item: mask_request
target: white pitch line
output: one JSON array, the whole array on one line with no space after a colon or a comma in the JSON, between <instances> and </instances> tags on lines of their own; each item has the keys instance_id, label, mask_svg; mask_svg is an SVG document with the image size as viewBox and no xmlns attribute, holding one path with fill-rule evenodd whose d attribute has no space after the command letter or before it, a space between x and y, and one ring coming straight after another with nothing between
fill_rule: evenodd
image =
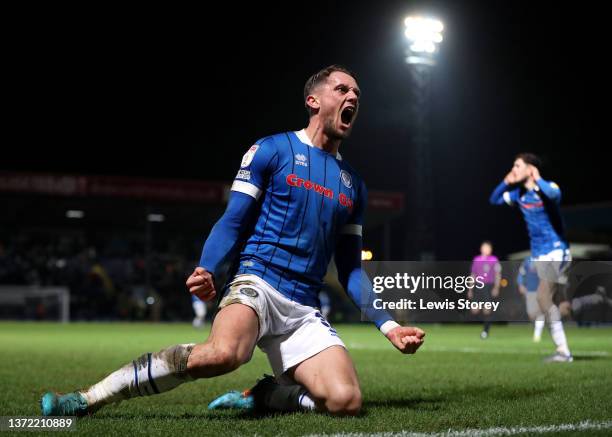
<instances>
[{"instance_id":1,"label":"white pitch line","mask_svg":"<svg viewBox=\"0 0 612 437\"><path fill-rule=\"evenodd\" d=\"M608 421L598 422L588 420L574 424L547 425L535 426L497 427L483 429L447 430L448 431L430 433L424 432L412 432L408 431L392 432L368 433L349 433L327 434L313 434L307 436L309 437L410 437L481 437L508 436L527 433L532 434L540 434L566 432L574 432L596 430L605 430L612 429L612 420Z\"/></svg>"},{"instance_id":2,"label":"white pitch line","mask_svg":"<svg viewBox=\"0 0 612 437\"><path fill-rule=\"evenodd\" d=\"M537 355L550 355L552 351L542 351L523 349L493 349L470 347L455 348L439 346L424 346L422 351L441 352L477 353L500 354L510 354L514 355L518 354ZM366 350L392 350L386 345L374 346L357 343L347 343L347 347L350 349ZM606 351L580 351L573 350L573 355L578 356L605 357L610 355L610 353Z\"/></svg>"}]
</instances>

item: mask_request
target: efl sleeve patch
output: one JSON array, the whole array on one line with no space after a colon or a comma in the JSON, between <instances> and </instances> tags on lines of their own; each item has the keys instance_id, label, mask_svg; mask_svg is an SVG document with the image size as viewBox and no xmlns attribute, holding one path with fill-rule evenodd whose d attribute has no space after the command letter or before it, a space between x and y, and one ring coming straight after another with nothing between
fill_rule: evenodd
<instances>
[{"instance_id":1,"label":"efl sleeve patch","mask_svg":"<svg viewBox=\"0 0 612 437\"><path fill-rule=\"evenodd\" d=\"M256 144L252 146L249 149L242 158L241 167L242 168L248 167L251 163L259 147L260 146Z\"/></svg>"}]
</instances>

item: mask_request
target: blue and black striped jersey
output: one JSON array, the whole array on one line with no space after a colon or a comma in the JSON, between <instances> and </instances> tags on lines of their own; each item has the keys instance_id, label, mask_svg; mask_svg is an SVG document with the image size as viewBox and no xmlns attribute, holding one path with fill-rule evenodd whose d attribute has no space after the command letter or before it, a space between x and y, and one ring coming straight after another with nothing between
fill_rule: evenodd
<instances>
[{"instance_id":1,"label":"blue and black striped jersey","mask_svg":"<svg viewBox=\"0 0 612 437\"><path fill-rule=\"evenodd\" d=\"M287 132L263 138L250 147L244 156L231 190L249 195L260 202L261 209L252 232L247 238L240 253L235 270L236 274L256 274L290 299L309 306L318 306L317 295L322 286L322 281L334 252L338 235L342 233L361 235L363 215L367 195L365 185L360 176L338 155L334 156L312 145L304 130L296 132Z\"/></svg>"},{"instance_id":2,"label":"blue and black striped jersey","mask_svg":"<svg viewBox=\"0 0 612 437\"><path fill-rule=\"evenodd\" d=\"M565 249L569 247L564 236L564 228L560 210L561 191L557 184L539 179L535 188L529 191L522 187L511 187L503 181L497 186L491 196L490 203L499 204L518 205L522 213L526 223L530 240L532 256L536 257L547 254L558 249Z\"/></svg>"}]
</instances>

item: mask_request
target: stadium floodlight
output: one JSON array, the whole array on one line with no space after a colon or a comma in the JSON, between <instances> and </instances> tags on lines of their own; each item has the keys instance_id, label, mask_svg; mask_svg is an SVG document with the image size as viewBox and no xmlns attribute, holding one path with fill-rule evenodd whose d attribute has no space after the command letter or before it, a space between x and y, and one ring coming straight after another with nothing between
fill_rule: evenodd
<instances>
[{"instance_id":1,"label":"stadium floodlight","mask_svg":"<svg viewBox=\"0 0 612 437\"><path fill-rule=\"evenodd\" d=\"M406 62L410 64L435 65L434 55L438 50L438 46L443 40L443 34L444 26L442 22L437 19L414 15L416 16L408 16L404 21L405 29L404 33L410 44L407 50Z\"/></svg>"},{"instance_id":2,"label":"stadium floodlight","mask_svg":"<svg viewBox=\"0 0 612 437\"><path fill-rule=\"evenodd\" d=\"M434 230L432 225L434 221L434 206L433 159L430 143L430 122L433 68L436 64L436 58L443 40L444 25L440 20L426 15L412 15L405 18L404 23L405 27L404 34L407 41L405 60L408 65L410 97L409 112L410 134L410 147L405 158L421 163L415 172L413 184L406 185L406 192L410 192L414 206L419 212L415 217L406 217L407 227L407 246L415 252L407 256L417 256L422 260L430 260L435 258Z\"/></svg>"}]
</instances>

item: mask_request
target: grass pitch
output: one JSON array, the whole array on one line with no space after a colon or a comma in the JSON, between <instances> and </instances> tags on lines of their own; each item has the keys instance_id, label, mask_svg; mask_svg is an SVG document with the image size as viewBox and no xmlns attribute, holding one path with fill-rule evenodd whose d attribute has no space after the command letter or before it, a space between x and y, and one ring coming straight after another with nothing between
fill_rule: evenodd
<instances>
[{"instance_id":1,"label":"grass pitch","mask_svg":"<svg viewBox=\"0 0 612 437\"><path fill-rule=\"evenodd\" d=\"M103 409L91 417L78 419L76 434L89 435L293 435L337 433L414 432L424 433L488 429L483 435L496 435L490 428L498 427L504 432L524 426L527 434L558 433L564 430L560 425L569 424L564 434L612 435L612 328L567 328L567 334L575 359L573 363L544 364L541 359L554 350L547 334L540 344L531 343L531 326L493 326L489 340L479 339L480 325L451 326L425 325L426 343L415 356L403 356L371 325L336 325L355 362L362 387L365 408L361 417L336 418L318 414L294 414L257 418L237 412L208 412L206 406L213 398L227 390L249 388L264 372L271 373L265 356L257 350L251 362L229 375L184 385L173 391L158 396L136 399ZM0 327L0 416L39 416L38 400L47 389L65 392L89 385L145 352L153 352L171 344L203 341L208 331L195 330L188 324L68 324L1 322ZM599 424L599 429L586 428L581 431L577 423Z\"/></svg>"}]
</instances>

